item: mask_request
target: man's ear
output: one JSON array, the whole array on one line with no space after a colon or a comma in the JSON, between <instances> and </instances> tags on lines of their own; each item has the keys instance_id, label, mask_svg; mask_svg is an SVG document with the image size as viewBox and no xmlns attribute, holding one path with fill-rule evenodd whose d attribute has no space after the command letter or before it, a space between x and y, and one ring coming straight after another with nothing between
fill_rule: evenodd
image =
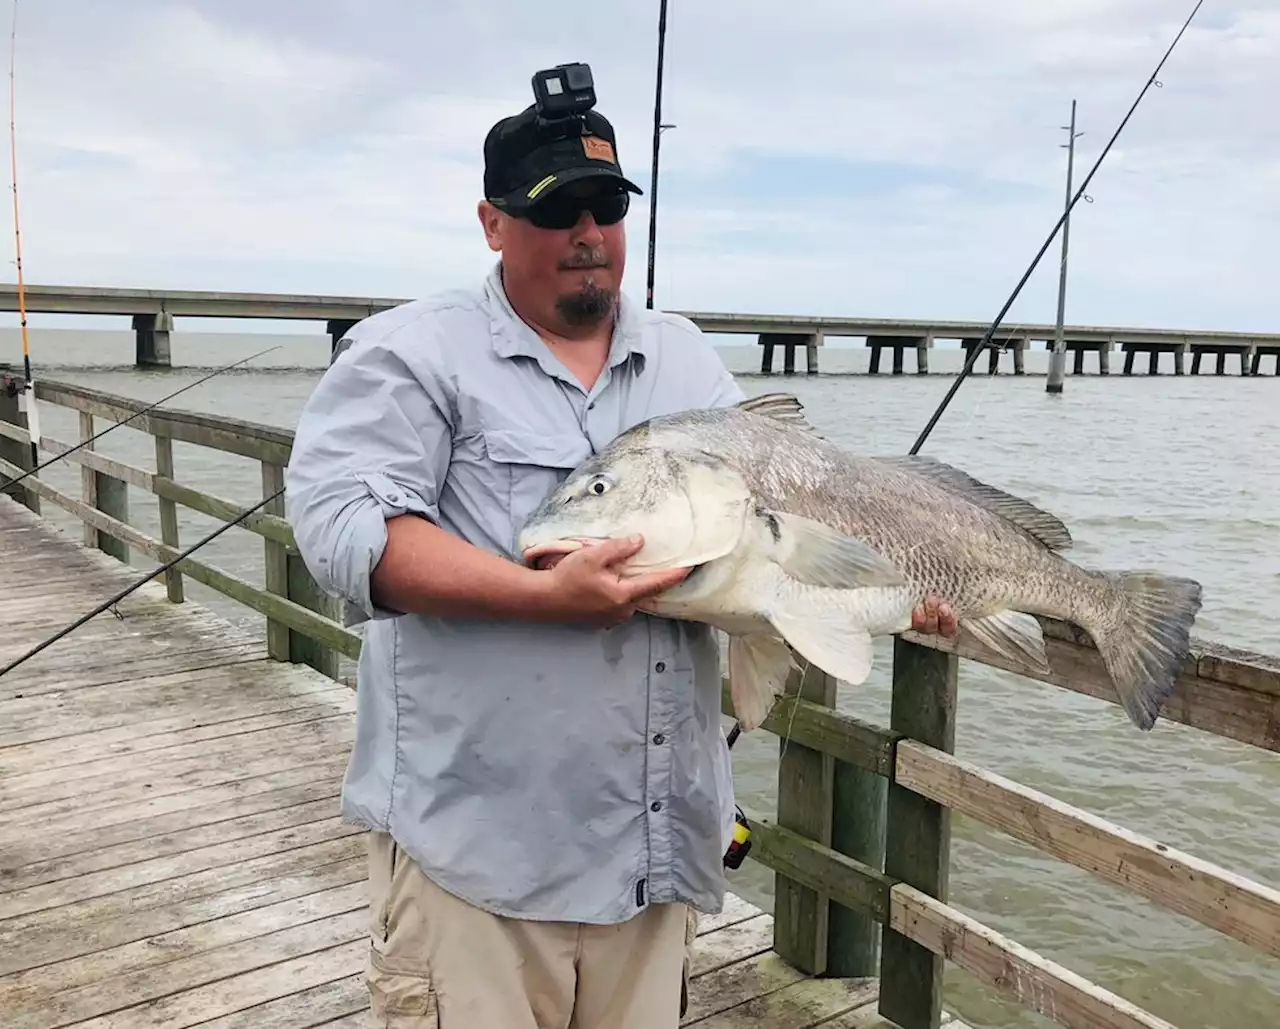
<instances>
[{"instance_id":1,"label":"man's ear","mask_svg":"<svg viewBox=\"0 0 1280 1029\"><path fill-rule=\"evenodd\" d=\"M477 212L489 248L493 251L498 252L502 251L502 232L504 216L499 210L486 200L481 200L478 205Z\"/></svg>"}]
</instances>

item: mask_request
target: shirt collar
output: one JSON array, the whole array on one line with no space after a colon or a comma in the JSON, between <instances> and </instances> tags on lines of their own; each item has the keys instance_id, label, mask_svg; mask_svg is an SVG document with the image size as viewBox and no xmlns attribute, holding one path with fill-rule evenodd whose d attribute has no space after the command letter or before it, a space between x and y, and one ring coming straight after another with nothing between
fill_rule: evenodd
<instances>
[{"instance_id":1,"label":"shirt collar","mask_svg":"<svg viewBox=\"0 0 1280 1029\"><path fill-rule=\"evenodd\" d=\"M492 343L495 353L504 358L523 356L537 360L544 369L550 372L547 362L559 363L536 331L515 312L504 289L501 276L501 261L497 261L486 278L485 291L488 299ZM641 369L651 354L651 341L646 338L641 320L630 298L624 293L620 295L607 366L612 368L623 364L635 354Z\"/></svg>"}]
</instances>

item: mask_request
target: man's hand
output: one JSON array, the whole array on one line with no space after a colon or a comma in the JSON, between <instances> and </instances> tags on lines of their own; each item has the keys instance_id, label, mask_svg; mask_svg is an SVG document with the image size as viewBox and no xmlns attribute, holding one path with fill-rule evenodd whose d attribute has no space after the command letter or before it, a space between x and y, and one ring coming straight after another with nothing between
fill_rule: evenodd
<instances>
[{"instance_id":1,"label":"man's hand","mask_svg":"<svg viewBox=\"0 0 1280 1029\"><path fill-rule=\"evenodd\" d=\"M939 634L945 637L955 637L957 633L957 621L950 605L940 601L936 595L929 593L913 611L911 628L915 631L928 634Z\"/></svg>"},{"instance_id":2,"label":"man's hand","mask_svg":"<svg viewBox=\"0 0 1280 1029\"><path fill-rule=\"evenodd\" d=\"M682 568L634 576L622 577L614 566L639 551L643 545L642 538L634 537L589 545L550 562L550 570L538 573L547 579L542 601L544 620L576 622L608 627L622 623L634 615L642 601L676 585L688 575L690 569Z\"/></svg>"}]
</instances>

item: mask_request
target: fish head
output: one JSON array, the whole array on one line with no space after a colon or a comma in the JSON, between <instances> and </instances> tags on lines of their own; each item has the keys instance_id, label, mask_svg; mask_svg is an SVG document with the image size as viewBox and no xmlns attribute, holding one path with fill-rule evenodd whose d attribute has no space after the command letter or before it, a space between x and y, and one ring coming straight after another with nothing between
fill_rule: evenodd
<instances>
[{"instance_id":1,"label":"fish head","mask_svg":"<svg viewBox=\"0 0 1280 1029\"><path fill-rule=\"evenodd\" d=\"M673 568L693 567L729 553L740 541L753 500L743 478L723 455L674 441L663 441L644 431L629 433L583 463L544 498L519 531L515 545L527 564L541 567L570 552L611 539L639 535L645 540L641 549L618 568L625 575Z\"/></svg>"}]
</instances>

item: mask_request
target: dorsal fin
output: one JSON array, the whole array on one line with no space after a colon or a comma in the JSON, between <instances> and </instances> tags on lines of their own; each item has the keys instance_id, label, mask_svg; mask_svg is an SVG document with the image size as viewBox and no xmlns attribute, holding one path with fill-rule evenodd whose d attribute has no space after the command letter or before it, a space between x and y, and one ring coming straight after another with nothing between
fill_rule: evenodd
<instances>
[{"instance_id":1,"label":"dorsal fin","mask_svg":"<svg viewBox=\"0 0 1280 1029\"><path fill-rule=\"evenodd\" d=\"M816 434L816 430L802 413L803 405L794 395L783 393L768 393L741 401L735 405L738 409L772 418L798 429Z\"/></svg>"},{"instance_id":2,"label":"dorsal fin","mask_svg":"<svg viewBox=\"0 0 1280 1029\"><path fill-rule=\"evenodd\" d=\"M968 499L1020 527L1051 550L1068 550L1073 543L1069 530L1060 519L1022 499L979 481L967 473L935 458L923 455L897 455L886 457L876 457L877 461L920 475Z\"/></svg>"}]
</instances>

